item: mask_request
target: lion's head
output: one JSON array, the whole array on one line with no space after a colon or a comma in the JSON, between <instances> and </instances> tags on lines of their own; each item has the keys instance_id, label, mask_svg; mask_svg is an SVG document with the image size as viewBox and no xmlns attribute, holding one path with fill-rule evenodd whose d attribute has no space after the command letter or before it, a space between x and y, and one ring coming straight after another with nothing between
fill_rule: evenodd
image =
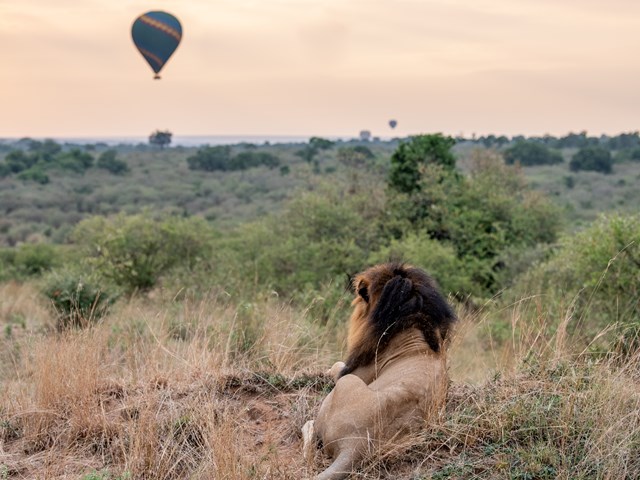
<instances>
[{"instance_id":1,"label":"lion's head","mask_svg":"<svg viewBox=\"0 0 640 480\"><path fill-rule=\"evenodd\" d=\"M422 332L425 341L434 352L439 352L447 338L449 330L456 318L450 306L440 293L434 280L421 269L400 263L387 263L372 267L357 275L353 282L356 297L352 304L354 309L350 319L346 365L342 371L341 376L348 374L360 366L367 365L374 361L375 356L382 353L395 335L409 328L417 328Z\"/></svg>"}]
</instances>

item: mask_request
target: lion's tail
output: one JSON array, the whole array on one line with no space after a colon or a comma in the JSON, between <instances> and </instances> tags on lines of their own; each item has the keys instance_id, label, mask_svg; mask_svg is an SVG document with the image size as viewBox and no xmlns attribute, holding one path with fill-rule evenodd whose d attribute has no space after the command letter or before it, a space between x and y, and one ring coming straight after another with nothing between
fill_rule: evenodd
<instances>
[{"instance_id":1,"label":"lion's tail","mask_svg":"<svg viewBox=\"0 0 640 480\"><path fill-rule=\"evenodd\" d=\"M339 454L330 466L326 470L316 477L316 480L340 480L348 477L351 473L356 465L355 464L357 454L354 451L345 449L346 450L341 450Z\"/></svg>"}]
</instances>

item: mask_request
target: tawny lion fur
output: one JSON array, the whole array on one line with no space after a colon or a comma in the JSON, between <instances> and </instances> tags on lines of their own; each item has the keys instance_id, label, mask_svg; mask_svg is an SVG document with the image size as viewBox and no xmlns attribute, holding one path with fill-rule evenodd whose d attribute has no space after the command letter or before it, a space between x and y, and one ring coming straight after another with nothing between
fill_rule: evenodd
<instances>
[{"instance_id":1,"label":"tawny lion fur","mask_svg":"<svg viewBox=\"0 0 640 480\"><path fill-rule=\"evenodd\" d=\"M438 410L444 401L448 382L445 355L445 349L449 330L455 319L452 309L438 291L436 284L424 271L408 265L388 263L372 267L356 276L353 285L357 295L352 304L353 308L349 327L346 362L336 362L329 372L337 380L334 389L323 401L317 418L306 423L303 428L304 454L308 461L312 459L317 445L321 444L324 450L333 460L332 465L318 476L318 480L343 479L359 466L368 454L423 427L433 412Z\"/></svg>"}]
</instances>

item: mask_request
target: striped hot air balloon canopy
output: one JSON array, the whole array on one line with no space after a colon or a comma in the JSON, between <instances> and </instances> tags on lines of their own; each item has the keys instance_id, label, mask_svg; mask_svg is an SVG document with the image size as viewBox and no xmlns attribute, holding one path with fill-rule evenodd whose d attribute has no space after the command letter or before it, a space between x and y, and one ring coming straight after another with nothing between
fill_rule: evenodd
<instances>
[{"instance_id":1,"label":"striped hot air balloon canopy","mask_svg":"<svg viewBox=\"0 0 640 480\"><path fill-rule=\"evenodd\" d=\"M167 12L159 11L151 11L139 16L134 22L132 26L132 38L134 43L137 48L156 74L154 78L159 79L159 73L178 46L182 37L182 28L180 23L177 18Z\"/></svg>"}]
</instances>

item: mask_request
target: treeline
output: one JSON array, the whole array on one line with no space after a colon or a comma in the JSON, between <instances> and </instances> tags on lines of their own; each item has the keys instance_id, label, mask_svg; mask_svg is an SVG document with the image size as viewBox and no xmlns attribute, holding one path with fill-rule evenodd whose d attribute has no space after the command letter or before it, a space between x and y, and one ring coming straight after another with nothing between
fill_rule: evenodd
<instances>
[{"instance_id":1,"label":"treeline","mask_svg":"<svg viewBox=\"0 0 640 480\"><path fill-rule=\"evenodd\" d=\"M459 142L470 142L501 150L507 164L519 164L523 166L548 165L564 163L563 151L570 149L578 150L570 158L569 168L571 171L588 170L603 173L612 173L614 163L628 161L640 161L640 132L625 133L615 136L588 136L586 132L580 133L571 133L563 137L556 137L548 135L540 137L533 137L515 136L510 139L504 136L490 135L472 139L457 138ZM615 158L612 152L616 153Z\"/></svg>"},{"instance_id":2,"label":"treeline","mask_svg":"<svg viewBox=\"0 0 640 480\"><path fill-rule=\"evenodd\" d=\"M16 175L20 180L30 180L42 184L47 184L50 180L46 172L53 169L57 169L82 174L87 170L95 166L115 174L125 174L129 169L125 162L117 158L117 153L114 149L103 151L96 160L93 154L79 148L64 149L61 145L50 139L44 141L31 140L28 144L26 149L11 149L0 162L0 178Z\"/></svg>"},{"instance_id":3,"label":"treeline","mask_svg":"<svg viewBox=\"0 0 640 480\"><path fill-rule=\"evenodd\" d=\"M589 136L585 130L579 133L570 133L561 137L557 137L550 135L528 137L521 135L514 136L510 138L505 136L497 136L492 134L484 136L476 137L470 139L462 137L456 138L460 142L467 142L478 143L488 148L499 148L514 143L527 141L541 144L553 149L580 148L595 146L600 146L612 150L621 150L632 149L640 147L640 132L637 131L624 133L614 136L603 135L599 136Z\"/></svg>"},{"instance_id":4,"label":"treeline","mask_svg":"<svg viewBox=\"0 0 640 480\"><path fill-rule=\"evenodd\" d=\"M594 171L606 174L613 173L613 167L616 162L635 161L640 161L640 147L619 152L614 158L610 150L598 145L591 145L580 148L570 157L569 168L572 172L581 171ZM543 144L530 141L519 141L502 151L507 164L519 164L523 166L548 165L563 163L564 158L561 152L548 147Z\"/></svg>"},{"instance_id":5,"label":"treeline","mask_svg":"<svg viewBox=\"0 0 640 480\"><path fill-rule=\"evenodd\" d=\"M255 167L262 166L273 168L280 166L280 159L271 153L259 151L245 151L232 156L232 150L230 146L206 146L201 148L193 155L187 158L188 165L191 170L214 171L229 171L244 170Z\"/></svg>"}]
</instances>

